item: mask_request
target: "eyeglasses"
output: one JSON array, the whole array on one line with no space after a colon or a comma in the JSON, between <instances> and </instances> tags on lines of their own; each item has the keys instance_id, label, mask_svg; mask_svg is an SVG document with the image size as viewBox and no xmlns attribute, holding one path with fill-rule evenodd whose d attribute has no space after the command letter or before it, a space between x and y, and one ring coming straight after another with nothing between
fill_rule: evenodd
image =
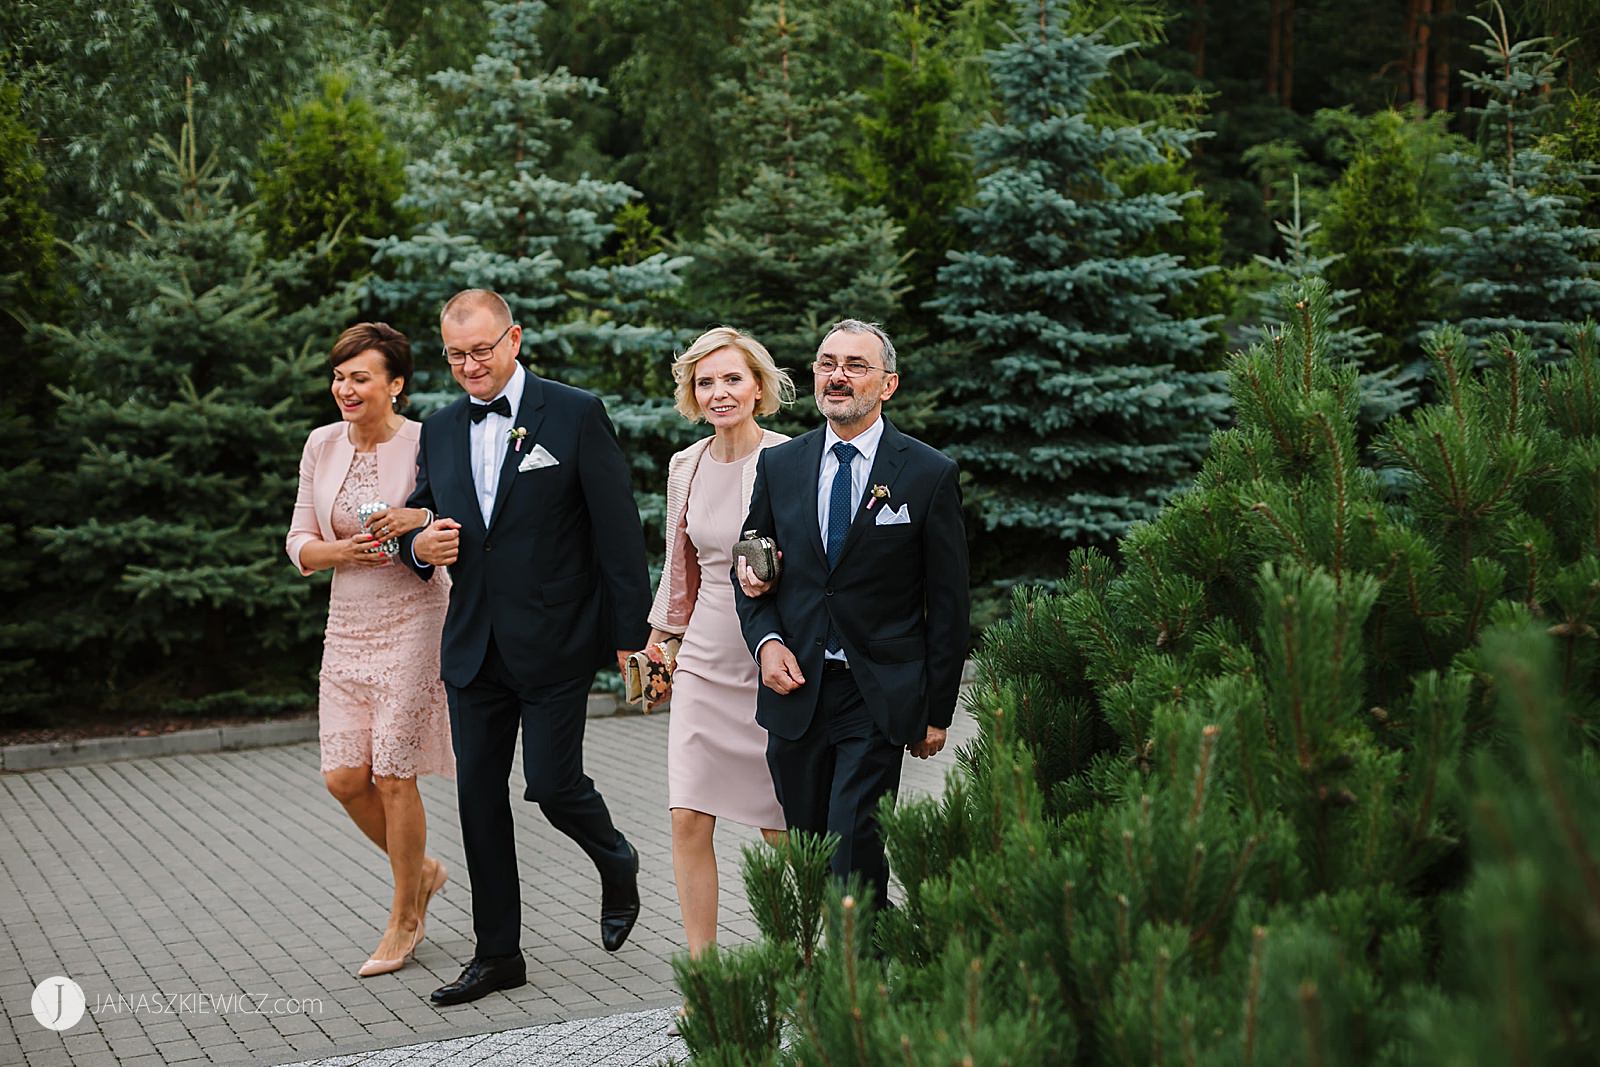
<instances>
[{"instance_id":1,"label":"eyeglasses","mask_svg":"<svg viewBox=\"0 0 1600 1067\"><path fill-rule=\"evenodd\" d=\"M480 363L488 361L493 355L496 348L516 324L512 322L491 345L477 347L467 351L453 350L446 346L442 348L444 358L450 365L463 365L469 357L474 361Z\"/></svg>"},{"instance_id":2,"label":"eyeglasses","mask_svg":"<svg viewBox=\"0 0 1600 1067\"><path fill-rule=\"evenodd\" d=\"M817 359L812 366L816 376L830 377L838 370L842 370L846 377L853 379L862 377L873 371L884 369L860 359L851 358L840 362L831 357L825 356Z\"/></svg>"}]
</instances>

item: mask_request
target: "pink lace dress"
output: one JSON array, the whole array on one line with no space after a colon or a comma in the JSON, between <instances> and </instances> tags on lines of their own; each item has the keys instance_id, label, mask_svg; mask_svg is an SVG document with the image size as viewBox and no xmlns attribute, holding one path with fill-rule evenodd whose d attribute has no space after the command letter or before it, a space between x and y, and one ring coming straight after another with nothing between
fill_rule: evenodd
<instances>
[{"instance_id":1,"label":"pink lace dress","mask_svg":"<svg viewBox=\"0 0 1600 1067\"><path fill-rule=\"evenodd\" d=\"M427 774L455 775L445 690L439 674L440 636L449 596L449 583L442 571L424 583L398 561L379 568L340 567L333 578L319 685L319 727L322 770L370 765L373 775L406 778ZM362 531L356 510L365 502L380 499L376 453L356 453L332 508L331 525L340 540Z\"/></svg>"}]
</instances>

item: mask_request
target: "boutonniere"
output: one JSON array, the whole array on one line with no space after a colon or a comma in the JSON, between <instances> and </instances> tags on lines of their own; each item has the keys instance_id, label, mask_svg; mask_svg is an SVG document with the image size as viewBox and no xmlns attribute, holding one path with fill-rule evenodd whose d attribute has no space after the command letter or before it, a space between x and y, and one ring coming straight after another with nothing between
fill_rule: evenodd
<instances>
[{"instance_id":1,"label":"boutonniere","mask_svg":"<svg viewBox=\"0 0 1600 1067\"><path fill-rule=\"evenodd\" d=\"M886 485L876 484L872 487L871 496L867 504L867 510L870 511L875 504L882 500L886 500L890 495L890 490Z\"/></svg>"},{"instance_id":2,"label":"boutonniere","mask_svg":"<svg viewBox=\"0 0 1600 1067\"><path fill-rule=\"evenodd\" d=\"M525 427L517 426L507 431L508 439L514 442L515 451L520 453L524 439L526 438L528 432Z\"/></svg>"}]
</instances>

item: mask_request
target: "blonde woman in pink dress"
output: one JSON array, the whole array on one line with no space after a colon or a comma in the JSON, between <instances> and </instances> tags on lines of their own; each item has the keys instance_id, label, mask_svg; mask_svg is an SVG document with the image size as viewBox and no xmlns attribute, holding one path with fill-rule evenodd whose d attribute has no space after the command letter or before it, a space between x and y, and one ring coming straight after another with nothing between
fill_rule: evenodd
<instances>
[{"instance_id":1,"label":"blonde woman in pink dress","mask_svg":"<svg viewBox=\"0 0 1600 1067\"><path fill-rule=\"evenodd\" d=\"M439 667L440 634L449 596L449 582L420 582L385 551L383 543L433 520L426 510L389 506L363 522L358 510L365 504L405 502L414 485L420 424L400 415L412 369L409 340L383 323L360 323L343 332L331 351L332 393L343 419L310 433L302 455L297 499L286 543L287 554L303 574L334 569L319 686L320 765L328 789L360 829L388 857L395 884L387 924L373 953L356 973L366 978L398 970L410 959L423 936L426 905L449 877L444 865L426 853L426 821L416 777L423 774L455 775L448 714Z\"/></svg>"},{"instance_id":2,"label":"blonde woman in pink dress","mask_svg":"<svg viewBox=\"0 0 1600 1067\"><path fill-rule=\"evenodd\" d=\"M688 420L708 422L714 432L670 459L667 490L666 559L650 616L652 644L676 635L683 637L673 674L668 745L668 777L675 878L689 953L697 957L716 937L719 880L712 838L718 817L761 828L770 841L783 834L784 820L766 761L766 732L754 721L758 673L741 635L731 581L732 546L741 536L760 450L788 439L758 426L756 417L773 413L794 397L794 385L759 342L731 327L719 327L702 334L674 363L677 408Z\"/></svg>"}]
</instances>

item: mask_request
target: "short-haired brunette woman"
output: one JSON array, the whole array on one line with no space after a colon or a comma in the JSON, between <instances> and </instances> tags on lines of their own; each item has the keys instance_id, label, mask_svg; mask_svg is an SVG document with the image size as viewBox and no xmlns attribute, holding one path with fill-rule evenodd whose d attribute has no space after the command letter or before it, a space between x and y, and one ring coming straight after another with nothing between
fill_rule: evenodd
<instances>
[{"instance_id":1,"label":"short-haired brunette woman","mask_svg":"<svg viewBox=\"0 0 1600 1067\"><path fill-rule=\"evenodd\" d=\"M448 878L444 865L426 854L426 820L416 776L454 773L448 711L439 666L440 635L449 595L448 581L418 582L406 567L396 565L382 544L432 520L425 510L390 506L361 521L363 504L405 502L414 487L421 424L400 415L412 370L409 340L384 323L360 323L344 331L331 350L332 394L342 418L309 434L301 459L298 492L285 550L304 575L330 568L334 570L319 683L320 766L328 789L367 837L388 855L395 888L386 927L370 957L356 972L363 978L398 970L410 959L423 936L426 905Z\"/></svg>"}]
</instances>

